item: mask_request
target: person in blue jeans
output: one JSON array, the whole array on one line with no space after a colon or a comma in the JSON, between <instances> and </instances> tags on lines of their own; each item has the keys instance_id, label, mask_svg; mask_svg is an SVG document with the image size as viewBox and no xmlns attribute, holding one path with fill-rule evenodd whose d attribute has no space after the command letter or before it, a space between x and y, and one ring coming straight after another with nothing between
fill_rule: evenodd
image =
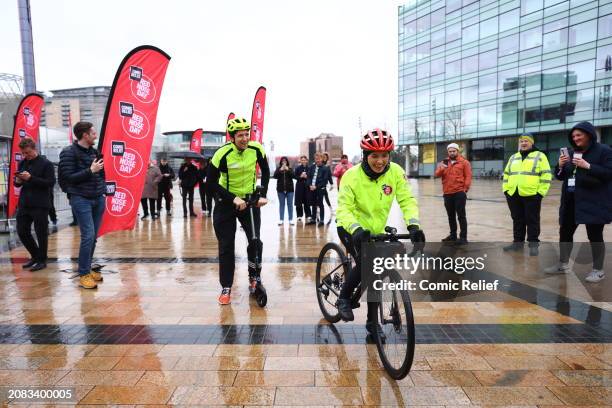
<instances>
[{"instance_id":1,"label":"person in blue jeans","mask_svg":"<svg viewBox=\"0 0 612 408\"><path fill-rule=\"evenodd\" d=\"M104 194L106 189L103 158L93 146L97 138L97 133L91 122L78 122L73 129L77 140L70 146L64 148L60 154L59 171L59 177L70 197L70 203L78 224L81 235L78 264L79 283L82 288L89 289L96 289L98 282L103 281L101 273L91 270L91 266L99 228L105 208L105 199Z\"/></svg>"},{"instance_id":2,"label":"person in blue jeans","mask_svg":"<svg viewBox=\"0 0 612 408\"><path fill-rule=\"evenodd\" d=\"M274 177L277 181L277 191L279 202L279 214L280 216L278 225L284 225L285 204L289 214L289 224L294 226L293 215L293 207L294 187L293 180L294 174L291 168L287 157L283 156L280 160L279 164L274 174Z\"/></svg>"}]
</instances>

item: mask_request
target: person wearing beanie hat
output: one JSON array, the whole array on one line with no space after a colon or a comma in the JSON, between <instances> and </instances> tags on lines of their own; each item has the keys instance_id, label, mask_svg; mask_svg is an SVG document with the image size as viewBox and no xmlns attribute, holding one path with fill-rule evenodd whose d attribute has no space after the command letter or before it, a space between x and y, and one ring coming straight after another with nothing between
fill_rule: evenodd
<instances>
[{"instance_id":1,"label":"person wearing beanie hat","mask_svg":"<svg viewBox=\"0 0 612 408\"><path fill-rule=\"evenodd\" d=\"M563 182L559 213L560 233L560 257L558 266L546 269L546 273L565 273L570 270L569 261L572 249L573 236L579 224L584 224L590 241L593 264L592 270L585 279L587 282L594 283L601 281L605 276L603 269L605 253L605 246L603 236L604 225L612 222L612 150L609 146L598 143L595 126L588 122L582 122L575 125L570 132L567 138L571 148L567 150L567 155L561 154L555 170L555 177Z\"/></svg>"},{"instance_id":2,"label":"person wearing beanie hat","mask_svg":"<svg viewBox=\"0 0 612 408\"><path fill-rule=\"evenodd\" d=\"M470 163L460 153L458 144L454 143L450 143L447 147L448 157L439 163L434 173L434 177L440 177L442 181L443 191L444 203L448 218L450 230L450 234L441 241L445 242L452 242L458 245L465 245L467 242L467 229L466 208L467 193L471 185L472 179L472 172ZM460 230L459 239L457 239L457 219L459 222Z\"/></svg>"},{"instance_id":3,"label":"person wearing beanie hat","mask_svg":"<svg viewBox=\"0 0 612 408\"><path fill-rule=\"evenodd\" d=\"M539 255L540 214L542 198L548 193L552 178L550 166L546 155L534 146L534 136L530 133L524 133L519 136L519 151L511 156L505 168L503 178L503 191L507 201L513 223L513 243L503 248L506 251L517 251L522 250L526 233L531 256Z\"/></svg>"}]
</instances>

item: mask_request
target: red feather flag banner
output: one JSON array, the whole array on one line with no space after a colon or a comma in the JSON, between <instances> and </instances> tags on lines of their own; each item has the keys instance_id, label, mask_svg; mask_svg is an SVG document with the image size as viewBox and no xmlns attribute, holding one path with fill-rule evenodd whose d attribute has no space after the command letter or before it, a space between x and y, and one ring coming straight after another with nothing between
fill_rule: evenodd
<instances>
[{"instance_id":1,"label":"red feather flag banner","mask_svg":"<svg viewBox=\"0 0 612 408\"><path fill-rule=\"evenodd\" d=\"M117 71L112 87L100 133L99 146L104 159L104 168L106 180L106 207L98 235L101 236L112 231L133 229L137 217L138 207L142 194L152 146L159 103L166 72L170 59L169 55L155 47L146 45L135 48L125 56Z\"/></svg>"},{"instance_id":2,"label":"red feather flag banner","mask_svg":"<svg viewBox=\"0 0 612 408\"><path fill-rule=\"evenodd\" d=\"M263 139L264 119L265 106L266 96L266 87L260 86L256 92L253 104L251 120L250 140L255 141L262 143Z\"/></svg>"},{"instance_id":3,"label":"red feather flag banner","mask_svg":"<svg viewBox=\"0 0 612 408\"><path fill-rule=\"evenodd\" d=\"M192 135L190 146L190 151L195 152L193 153L201 154L201 150L202 140L203 129L199 128L194 131Z\"/></svg>"},{"instance_id":4,"label":"red feather flag banner","mask_svg":"<svg viewBox=\"0 0 612 408\"><path fill-rule=\"evenodd\" d=\"M21 152L19 148L19 144L22 139L28 137L34 140L40 152L39 139L39 127L44 98L40 95L35 93L31 93L22 98L14 118L13 136L10 160L9 176L8 181L8 209L7 218L12 218L15 213L19 199L21 187L14 187L13 182L20 163L22 159Z\"/></svg>"},{"instance_id":5,"label":"red feather flag banner","mask_svg":"<svg viewBox=\"0 0 612 408\"><path fill-rule=\"evenodd\" d=\"M235 118L235 115L232 111L228 116L226 122L226 137L225 141L228 142L230 141L230 136L228 131L227 130L227 124L231 119Z\"/></svg>"}]
</instances>

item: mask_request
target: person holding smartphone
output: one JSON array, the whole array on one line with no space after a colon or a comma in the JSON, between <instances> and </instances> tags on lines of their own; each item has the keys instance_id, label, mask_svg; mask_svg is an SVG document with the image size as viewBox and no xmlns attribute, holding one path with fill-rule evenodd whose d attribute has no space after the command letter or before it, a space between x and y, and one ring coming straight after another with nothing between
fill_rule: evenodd
<instances>
[{"instance_id":1,"label":"person holding smartphone","mask_svg":"<svg viewBox=\"0 0 612 408\"><path fill-rule=\"evenodd\" d=\"M439 163L434 174L435 177L440 177L442 181L444 202L449 222L450 230L450 234L441 241L446 242L452 242L458 245L463 245L467 244L467 229L466 208L467 193L470 188L472 180L472 172L470 163L460 153L458 143L452 143L447 146L448 157ZM457 239L457 219L459 222L460 230L459 239Z\"/></svg>"},{"instance_id":2,"label":"person holding smartphone","mask_svg":"<svg viewBox=\"0 0 612 408\"><path fill-rule=\"evenodd\" d=\"M83 121L75 124L73 128L74 134L77 140L71 145L61 150L58 174L70 197L70 204L76 217L81 234L78 263L79 283L82 288L89 289L95 289L98 283L103 281L102 273L91 270L92 260L96 244L98 232L105 209L106 200L104 195L106 190L105 182L104 161L100 153L93 147L98 136L97 132L92 123Z\"/></svg>"},{"instance_id":3,"label":"person holding smartphone","mask_svg":"<svg viewBox=\"0 0 612 408\"><path fill-rule=\"evenodd\" d=\"M277 193L279 201L279 220L278 225L284 225L285 203L288 211L289 224L294 226L293 215L293 199L294 195L293 172L289 164L289 159L284 155L280 160L279 165L276 169L273 176L277 181Z\"/></svg>"},{"instance_id":4,"label":"person holding smartphone","mask_svg":"<svg viewBox=\"0 0 612 408\"><path fill-rule=\"evenodd\" d=\"M14 185L21 188L20 192L16 217L17 231L19 238L31 256L30 261L21 266L33 272L46 268L48 241L48 224L47 220L51 203L49 197L52 193L55 182L55 174L52 163L47 159L39 154L33 139L26 137L19 142L19 148L23 159L18 163L18 171L15 175ZM36 234L36 242L31 231L33 223Z\"/></svg>"},{"instance_id":5,"label":"person holding smartphone","mask_svg":"<svg viewBox=\"0 0 612 408\"><path fill-rule=\"evenodd\" d=\"M604 279L605 275L603 268L604 264L605 250L603 235L604 226L612 221L612 148L597 141L596 128L589 122L581 122L574 126L567 137L572 149L562 148L558 163L555 168L555 177L563 182L559 216L560 228L559 232L560 250L559 265L546 270L547 273L567 273L570 269L569 260L573 245L573 236L579 224L585 224L588 238L590 242L593 262L592 270L585 279L588 283L596 283Z\"/></svg>"}]
</instances>

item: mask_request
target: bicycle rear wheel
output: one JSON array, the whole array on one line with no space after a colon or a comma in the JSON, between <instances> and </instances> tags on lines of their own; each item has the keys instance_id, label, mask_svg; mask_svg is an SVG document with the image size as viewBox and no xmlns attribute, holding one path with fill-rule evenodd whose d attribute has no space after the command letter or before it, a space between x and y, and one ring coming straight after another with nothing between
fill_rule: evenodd
<instances>
[{"instance_id":1,"label":"bicycle rear wheel","mask_svg":"<svg viewBox=\"0 0 612 408\"><path fill-rule=\"evenodd\" d=\"M413 361L415 345L415 332L413 312L409 295L407 291L385 289L380 292L380 302L378 308L377 319L386 337L384 343L377 332L374 337L380 358L384 367L390 376L397 380L404 378L409 373ZM401 278L397 272L393 270L381 276L383 283L400 282Z\"/></svg>"},{"instance_id":2,"label":"bicycle rear wheel","mask_svg":"<svg viewBox=\"0 0 612 408\"><path fill-rule=\"evenodd\" d=\"M324 318L331 323L336 323L341 319L336 305L340 292L343 283L346 279L348 272L348 261L341 247L337 243L330 242L323 247L318 257L316 269L316 291L318 303Z\"/></svg>"}]
</instances>

